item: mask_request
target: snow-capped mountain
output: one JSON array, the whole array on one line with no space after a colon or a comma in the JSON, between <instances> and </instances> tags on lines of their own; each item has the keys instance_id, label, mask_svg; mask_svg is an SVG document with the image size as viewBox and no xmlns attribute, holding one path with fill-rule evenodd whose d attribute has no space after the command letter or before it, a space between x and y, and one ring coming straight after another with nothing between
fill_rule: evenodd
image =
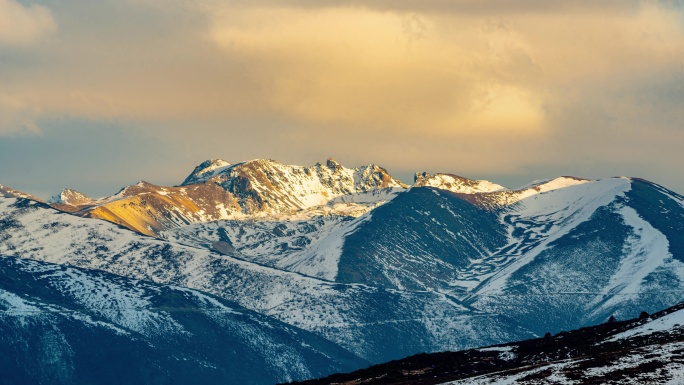
<instances>
[{"instance_id":1,"label":"snow-capped mountain","mask_svg":"<svg viewBox=\"0 0 684 385\"><path fill-rule=\"evenodd\" d=\"M567 330L580 325L594 324L612 314L623 318L640 309L652 312L679 302L684 292L684 198L648 181L626 178L612 178L604 180L579 184L537 195L522 200L500 214L503 223L508 223L509 241L501 248L512 261L483 279L465 300L477 308L505 312L533 327L539 334L543 330ZM540 321L534 314L539 311L549 314ZM525 305L525 310L515 307ZM504 254L500 251L492 256Z\"/></svg>"},{"instance_id":2,"label":"snow-capped mountain","mask_svg":"<svg viewBox=\"0 0 684 385\"><path fill-rule=\"evenodd\" d=\"M324 216L296 221L224 221L197 224L161 233L168 240L212 249L246 260L340 283L361 284L395 290L437 291L461 300L477 309L514 316L538 334L550 330L562 330L596 323L611 314L624 315L641 308L654 311L678 302L684 290L684 198L648 181L630 178L609 178L595 181L571 177L561 177L551 180L539 181L515 190L483 192L454 193L449 189L414 187L364 215L354 218ZM541 318L529 309L551 312L551 316Z\"/></svg>"},{"instance_id":3,"label":"snow-capped mountain","mask_svg":"<svg viewBox=\"0 0 684 385\"><path fill-rule=\"evenodd\" d=\"M614 321L569 332L562 332L555 335L548 334L543 338L456 352L422 354L360 370L349 374L337 374L325 378L297 383L304 385L359 384L377 385L384 384L429 384L454 385L523 384L679 384L684 376L684 303L654 314L641 313L640 317L626 321Z\"/></svg>"},{"instance_id":4,"label":"snow-capped mountain","mask_svg":"<svg viewBox=\"0 0 684 385\"><path fill-rule=\"evenodd\" d=\"M65 190L57 201L56 208L83 216L102 219L124 226L144 234L156 236L162 231L176 228L193 223L230 219L241 219L266 216L315 215L321 212L344 215L360 215L392 198L396 192L404 190L407 186L389 175L385 169L372 165L351 169L346 168L330 158L325 165L319 164L309 167L284 165L272 160L259 159L251 161L232 164L222 160L210 160L198 165L180 186L172 187L158 186L142 181L135 185L126 187L113 196L87 202L87 208L72 190ZM301 213L308 210L314 214Z\"/></svg>"},{"instance_id":5,"label":"snow-capped mountain","mask_svg":"<svg viewBox=\"0 0 684 385\"><path fill-rule=\"evenodd\" d=\"M350 370L363 366L366 362L326 340L216 297L190 289L133 280L106 273L0 255L0 337L3 353L0 358L0 375L4 384L50 383L55 384L92 383L132 384L163 383L221 383L264 384L310 378L345 369Z\"/></svg>"},{"instance_id":6,"label":"snow-capped mountain","mask_svg":"<svg viewBox=\"0 0 684 385\"><path fill-rule=\"evenodd\" d=\"M347 237L338 264L337 282L375 284L383 287L417 290L436 290L459 298L475 308L509 315L537 332L564 330L596 323L612 314L623 316L640 309L655 311L678 302L684 292L684 198L650 182L627 178L610 178L596 181L565 180L560 188L544 189L550 183L521 191L515 203L497 204L496 208L470 203L469 198L434 189L412 189L373 211L372 216ZM501 192L474 194L482 196L478 201L493 202Z\"/></svg>"},{"instance_id":7,"label":"snow-capped mountain","mask_svg":"<svg viewBox=\"0 0 684 385\"><path fill-rule=\"evenodd\" d=\"M40 261L105 271L130 278L197 289L240 304L245 307L321 336L371 362L398 358L420 351L431 351L507 341L533 334L504 315L480 312L463 305L453 298L436 292L391 290L367 285L335 283L246 261L238 257L218 254L207 249L188 246L144 236L104 221L82 218L55 210L44 204L27 200L4 198L0 200L0 254L9 254Z\"/></svg>"},{"instance_id":8,"label":"snow-capped mountain","mask_svg":"<svg viewBox=\"0 0 684 385\"><path fill-rule=\"evenodd\" d=\"M48 262L101 270L126 277L201 290L322 337L373 363L424 351L453 350L527 338L604 322L610 315L626 318L642 310L653 312L679 302L684 291L684 197L646 180L624 177L590 180L568 176L535 182L511 191L488 181L476 181L448 174L417 173L414 186L408 188L374 165L348 170L333 160L310 167L288 166L264 159L237 164L214 160L198 165L181 186L165 187L142 182L125 188L113 196L95 200L79 207L63 203L59 211L39 202L10 198L0 199L0 253ZM92 218L104 219L134 231Z\"/></svg>"}]
</instances>

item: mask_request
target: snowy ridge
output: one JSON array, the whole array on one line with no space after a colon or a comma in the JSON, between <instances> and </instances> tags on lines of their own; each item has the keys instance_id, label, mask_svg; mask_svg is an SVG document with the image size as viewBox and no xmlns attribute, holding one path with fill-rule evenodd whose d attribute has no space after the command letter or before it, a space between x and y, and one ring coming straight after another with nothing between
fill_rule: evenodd
<instances>
[{"instance_id":1,"label":"snowy ridge","mask_svg":"<svg viewBox=\"0 0 684 385\"><path fill-rule=\"evenodd\" d=\"M0 196L10 198L19 198L30 199L36 201L42 201L39 199L31 195L11 188L0 184Z\"/></svg>"},{"instance_id":2,"label":"snowy ridge","mask_svg":"<svg viewBox=\"0 0 684 385\"><path fill-rule=\"evenodd\" d=\"M621 340L626 340L634 337L647 336L657 333L665 333L672 334L680 332L683 326L684 328L684 309L680 309L660 317L648 317L645 322L635 327L617 334L606 340L606 342L613 342Z\"/></svg>"},{"instance_id":3,"label":"snowy ridge","mask_svg":"<svg viewBox=\"0 0 684 385\"><path fill-rule=\"evenodd\" d=\"M230 168L206 181L216 183L240 197L252 198L242 204L243 207L255 206L268 209L272 212L285 212L294 209L301 209L324 205L334 198L346 195L370 192L377 189L406 188L404 184L395 180L383 169L375 165L351 169L345 168L333 159L328 159L326 165L317 164L311 167L307 167L283 165L271 160L258 159Z\"/></svg>"},{"instance_id":4,"label":"snowy ridge","mask_svg":"<svg viewBox=\"0 0 684 385\"><path fill-rule=\"evenodd\" d=\"M548 249L550 244L566 235L580 224L588 220L597 209L611 203L630 189L629 179L612 178L593 182L569 183L553 183L558 180L543 184L549 186L530 190L539 192L528 195L511 206L501 214L501 221L508 226L509 243L498 251L504 251L510 263L490 277L481 277L487 280L474 291L479 294L501 294L510 275L532 261L542 252ZM515 230L522 230L522 237L516 237L512 234L519 232Z\"/></svg>"},{"instance_id":5,"label":"snowy ridge","mask_svg":"<svg viewBox=\"0 0 684 385\"><path fill-rule=\"evenodd\" d=\"M161 237L176 242L202 247L210 248L226 255L233 255L245 260L334 282L337 275L339 261L345 237L356 229L358 225L370 219L370 214L357 218L334 215L317 215L296 220L292 218L285 220L274 218L270 220L258 220L222 221L207 223L200 223L161 233Z\"/></svg>"},{"instance_id":6,"label":"snowy ridge","mask_svg":"<svg viewBox=\"0 0 684 385\"><path fill-rule=\"evenodd\" d=\"M485 192L491 192L503 190L508 190L504 187L485 180L473 180L450 174L434 174L434 175L424 172L420 173L416 173L414 177L414 187L432 187L450 191L455 193L470 194Z\"/></svg>"},{"instance_id":7,"label":"snowy ridge","mask_svg":"<svg viewBox=\"0 0 684 385\"><path fill-rule=\"evenodd\" d=\"M355 232L346 236L343 259L345 274L337 279L346 282L358 282L402 289L428 289L439 290L466 300L479 296L504 294L511 276L552 248L557 241L565 238L583 223L590 222L597 210L606 208L630 190L630 179L612 178L596 181L579 181L575 179L562 178L539 188L534 193L516 203L490 210L471 204L468 197L488 193L462 194L455 197L436 190L412 189L372 212L371 220L361 224ZM564 291L577 291L566 287ZM543 292L550 288L538 288Z\"/></svg>"},{"instance_id":8,"label":"snowy ridge","mask_svg":"<svg viewBox=\"0 0 684 385\"><path fill-rule=\"evenodd\" d=\"M283 219L309 217L316 215L328 215L359 216L384 203L406 188L404 184L394 179L381 167L374 164L349 170L330 158L325 165L318 164L308 167L282 165L272 160L259 159L233 164L222 160L209 160L196 167L181 186L168 187L158 186L142 181L134 185L126 187L113 196L92 200L72 190L64 190L53 207L82 216L106 220L150 236L157 236L164 231L195 223L222 220L236 220L277 216Z\"/></svg>"},{"instance_id":9,"label":"snowy ridge","mask_svg":"<svg viewBox=\"0 0 684 385\"><path fill-rule=\"evenodd\" d=\"M537 181L531 183L513 190L503 190L477 193L467 198L472 202L486 208L495 209L513 205L518 202L536 195L566 188L591 182L590 180L574 177L564 176L552 179Z\"/></svg>"},{"instance_id":10,"label":"snowy ridge","mask_svg":"<svg viewBox=\"0 0 684 385\"><path fill-rule=\"evenodd\" d=\"M682 207L684 208L684 196L669 190L662 186L639 178L629 178L631 179L648 183L653 186L656 190L670 199L678 203Z\"/></svg>"},{"instance_id":11,"label":"snowy ridge","mask_svg":"<svg viewBox=\"0 0 684 385\"><path fill-rule=\"evenodd\" d=\"M503 370L456 381L446 382L441 385L527 384L533 379L542 383L575 384L577 379L593 383L645 384L678 384L684 376L684 365L682 361L684 349L684 311L681 304L673 309L669 309L644 319L627 321L626 325L614 328L608 332L609 338L601 337L606 332L599 332L587 338L600 348L588 355L569 350L567 358L553 361L541 354L534 358L538 363L522 370ZM611 325L603 325L594 329L608 329ZM615 335L615 331L625 330ZM572 338L565 335L559 338ZM572 340L565 343L571 346Z\"/></svg>"},{"instance_id":12,"label":"snowy ridge","mask_svg":"<svg viewBox=\"0 0 684 385\"><path fill-rule=\"evenodd\" d=\"M540 333L562 330L595 323L612 315L620 317L628 316L639 310L654 311L676 303L684 292L684 261L677 255L682 239L677 230L683 213L678 203L647 182L636 182L628 178L610 178L554 190L525 199L500 211L502 223L508 227L509 242L485 260L497 259L497 264L491 271L492 275L472 276L482 282L474 290L459 297L480 310L499 311L517 317ZM543 312L548 315L543 318L536 317L534 312ZM656 222L663 214L667 212L671 216Z\"/></svg>"}]
</instances>

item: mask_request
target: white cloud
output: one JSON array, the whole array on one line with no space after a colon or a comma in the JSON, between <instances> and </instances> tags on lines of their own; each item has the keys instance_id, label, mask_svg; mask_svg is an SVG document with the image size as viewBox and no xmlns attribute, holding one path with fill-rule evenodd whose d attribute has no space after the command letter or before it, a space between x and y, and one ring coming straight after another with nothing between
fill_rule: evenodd
<instances>
[{"instance_id":1,"label":"white cloud","mask_svg":"<svg viewBox=\"0 0 684 385\"><path fill-rule=\"evenodd\" d=\"M0 135L27 134L39 134L41 131L36 122L36 111L25 101L13 96L0 92Z\"/></svg>"},{"instance_id":2,"label":"white cloud","mask_svg":"<svg viewBox=\"0 0 684 385\"><path fill-rule=\"evenodd\" d=\"M20 3L15 0L0 0L0 46L18 46L31 44L53 33L57 30L57 25L50 10L43 6L33 4L29 5L25 5Z\"/></svg>"}]
</instances>

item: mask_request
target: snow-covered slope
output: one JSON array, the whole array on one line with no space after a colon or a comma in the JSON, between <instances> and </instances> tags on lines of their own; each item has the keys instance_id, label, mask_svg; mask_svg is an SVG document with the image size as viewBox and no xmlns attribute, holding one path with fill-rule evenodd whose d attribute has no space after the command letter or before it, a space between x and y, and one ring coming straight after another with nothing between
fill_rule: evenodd
<instances>
[{"instance_id":1,"label":"snow-covered slope","mask_svg":"<svg viewBox=\"0 0 684 385\"><path fill-rule=\"evenodd\" d=\"M512 316L521 320L537 333L573 328L594 323L614 313L620 315L642 308L653 311L676 303L684 291L684 210L682 197L653 183L633 178L610 178L593 181L571 177L562 177L536 183L518 190L462 194L433 187L415 187L353 220L321 216L299 221L225 221L182 228L163 235L170 239L200 247L212 247L241 259L342 283L359 284L395 290L437 291L464 301L474 308ZM550 313L547 317L538 317L539 312Z\"/></svg>"},{"instance_id":2,"label":"snow-covered slope","mask_svg":"<svg viewBox=\"0 0 684 385\"><path fill-rule=\"evenodd\" d=\"M3 384L25 384L34 383L69 384L78 383L147 384L151 378L160 383L213 383L267 384L314 377L345 369L349 370L364 366L366 362L326 340L216 297L193 290L127 279L105 273L4 256L0 256L0 345L4 348L0 360L0 374Z\"/></svg>"},{"instance_id":3,"label":"snow-covered slope","mask_svg":"<svg viewBox=\"0 0 684 385\"><path fill-rule=\"evenodd\" d=\"M162 238L181 243L210 249L225 255L229 255L261 264L299 273L329 281L335 281L343 245L348 234L354 232L359 225L370 218L370 216L359 217L334 215L317 215L312 217L293 220L280 220L276 219L219 221L207 223L199 223L160 233Z\"/></svg>"},{"instance_id":4,"label":"snow-covered slope","mask_svg":"<svg viewBox=\"0 0 684 385\"><path fill-rule=\"evenodd\" d=\"M496 209L512 205L524 199L532 197L536 195L566 188L591 182L591 180L569 176L562 176L557 178L545 180L535 181L531 183L513 190L484 191L480 193L473 193L467 196L463 196L462 198L480 206L490 209Z\"/></svg>"},{"instance_id":5,"label":"snow-covered slope","mask_svg":"<svg viewBox=\"0 0 684 385\"><path fill-rule=\"evenodd\" d=\"M563 330L596 323L612 314L623 316L639 309L653 311L669 306L680 301L684 292L684 212L681 205L682 197L672 192L664 193L662 187L649 182L626 178L613 178L571 186L539 194L523 200L501 212L502 221L508 225L509 241L497 254L504 252L513 260L488 277L467 296L466 301L477 308L503 312L518 318L538 332ZM549 315L541 319L537 315L539 311Z\"/></svg>"},{"instance_id":6,"label":"snow-covered slope","mask_svg":"<svg viewBox=\"0 0 684 385\"><path fill-rule=\"evenodd\" d=\"M461 380L444 383L443 385L452 385L519 384L527 384L532 381L543 384L575 384L579 380L585 383L620 384L680 384L684 376L684 306L680 305L651 316L646 315L643 319L627 321L614 326L610 324L588 329L582 333L583 343L579 346L573 346L577 337L571 333L549 338L548 345L564 341L564 347L557 347L555 351L545 346L546 352L539 352L535 355L528 354L516 365L521 370L509 370L485 374ZM521 346L512 345L509 350L513 352L521 350Z\"/></svg>"},{"instance_id":7,"label":"snow-covered slope","mask_svg":"<svg viewBox=\"0 0 684 385\"><path fill-rule=\"evenodd\" d=\"M370 219L363 222L345 240L340 259L337 278L339 282L355 282L391 288L417 290L440 290L455 295L478 283L471 276L484 273L487 264L492 264L499 259L488 257L507 242L505 227L499 223L497 215L472 204L447 191L430 188L414 188L370 213Z\"/></svg>"},{"instance_id":8,"label":"snow-covered slope","mask_svg":"<svg viewBox=\"0 0 684 385\"><path fill-rule=\"evenodd\" d=\"M202 249L145 237L109 223L58 212L41 203L5 198L0 201L0 212L3 218L0 224L0 253L9 253L26 258L101 270L128 277L188 287L208 292L319 335L372 362L401 357L415 352L458 348L505 341L531 335L526 329L502 314L489 314L465 307L451 297L428 291L414 292L391 290L363 285L334 283L272 268Z\"/></svg>"}]
</instances>

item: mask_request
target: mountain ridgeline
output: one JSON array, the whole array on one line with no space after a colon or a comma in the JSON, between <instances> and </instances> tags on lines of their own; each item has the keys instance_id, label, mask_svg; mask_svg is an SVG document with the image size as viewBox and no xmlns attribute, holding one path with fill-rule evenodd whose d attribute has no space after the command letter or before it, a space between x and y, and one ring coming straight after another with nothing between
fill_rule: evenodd
<instances>
[{"instance_id":1,"label":"mountain ridgeline","mask_svg":"<svg viewBox=\"0 0 684 385\"><path fill-rule=\"evenodd\" d=\"M147 235L158 236L159 232L189 224L228 219L241 219L249 217L292 213L302 209L329 204L337 198L343 199L348 196L358 196L362 203L375 202L394 189L405 189L406 185L394 179L381 167L373 165L352 169L345 168L330 158L325 165L319 164L309 167L283 165L271 160L258 159L252 161L233 164L220 160L207 161L196 167L180 186L168 187L158 186L142 181L135 185L126 187L113 196L96 200L88 199L83 194L67 189L59 195L67 198L56 200L55 207L82 216L107 220Z\"/></svg>"},{"instance_id":2,"label":"mountain ridgeline","mask_svg":"<svg viewBox=\"0 0 684 385\"><path fill-rule=\"evenodd\" d=\"M376 164L349 169L332 160L309 167L283 165L267 159L232 164L218 159L201 163L179 186L158 186L145 182L124 188L112 196L95 199L67 188L46 204L31 196L2 186L0 202L0 253L8 276L0 284L1 327L20 331L15 341L7 334L8 344L46 350L45 340L23 341L22 336L57 330L70 358L57 366L71 382L84 383L94 377L78 363L96 359L69 331L91 329L95 338L143 341L151 350L139 350L169 379L201 373L211 383L235 374L230 368L273 367L253 377L256 384L312 378L425 352L465 349L511 342L602 323L611 316L626 320L644 311L653 313L680 302L684 291L684 197L644 179L622 177L591 180L566 176L532 183L516 189L448 174L416 173L413 186L406 186ZM121 288L112 293L96 290L90 296L109 308L119 306L110 300L135 291L156 319L172 319L182 331L160 342L127 326L125 321L79 303L73 294L48 296L42 286L74 287L94 273L97 280L115 280ZM23 303L42 309L67 309L76 316L49 313L32 328L12 306ZM16 349L24 378L41 382L40 360ZM208 302L249 316L212 322ZM266 354L213 355L222 343ZM238 325L229 330L248 330L270 348L249 344L250 338L226 332L221 325ZM197 319L183 318L187 312L164 311L176 299ZM191 344L191 334L202 338L217 337L204 348ZM49 279L35 272L67 268L71 274L46 273ZM189 365L165 369L178 357ZM295 361L282 361L283 354Z\"/></svg>"}]
</instances>

